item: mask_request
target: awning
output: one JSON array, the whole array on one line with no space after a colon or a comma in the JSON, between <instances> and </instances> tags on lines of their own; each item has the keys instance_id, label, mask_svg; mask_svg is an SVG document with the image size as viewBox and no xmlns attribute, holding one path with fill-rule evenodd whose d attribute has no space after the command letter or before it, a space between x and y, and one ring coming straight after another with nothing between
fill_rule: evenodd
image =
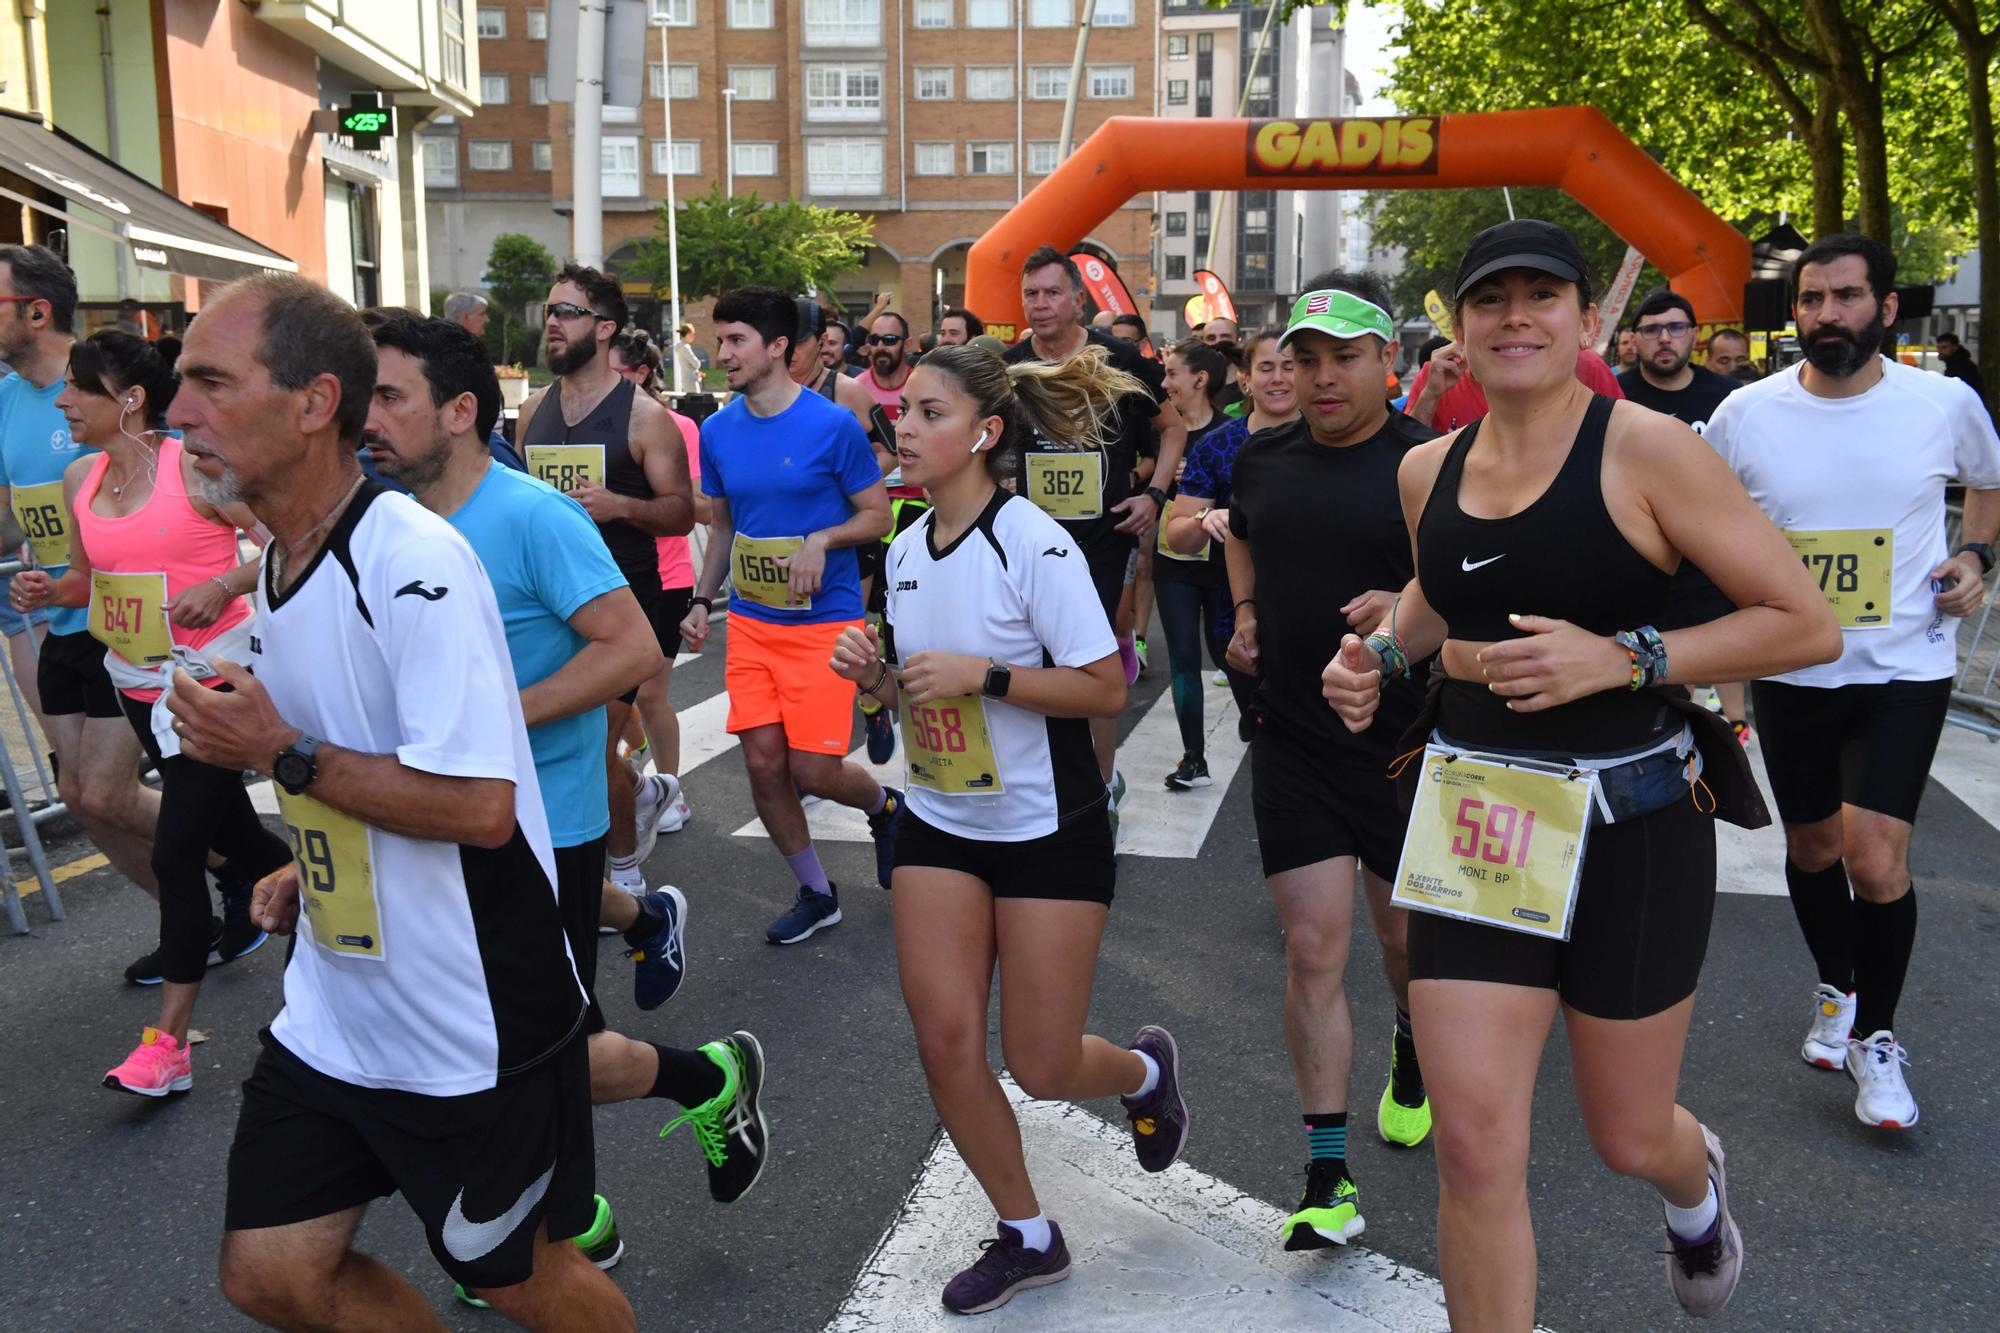
<instances>
[{"instance_id":1,"label":"awning","mask_svg":"<svg viewBox=\"0 0 2000 1333\"><path fill-rule=\"evenodd\" d=\"M298 264L155 187L61 131L45 127L39 119L16 112L0 111L0 166L64 196L74 208L88 211L84 217L0 185L0 195L128 245L137 263L200 279L224 281L268 271L298 272Z\"/></svg>"}]
</instances>

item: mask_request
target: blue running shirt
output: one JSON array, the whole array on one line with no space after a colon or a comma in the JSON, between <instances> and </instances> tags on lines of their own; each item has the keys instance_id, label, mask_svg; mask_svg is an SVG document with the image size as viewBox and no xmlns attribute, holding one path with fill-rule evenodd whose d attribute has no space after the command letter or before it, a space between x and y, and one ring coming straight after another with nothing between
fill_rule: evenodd
<instances>
[{"instance_id":1,"label":"blue running shirt","mask_svg":"<svg viewBox=\"0 0 2000 1333\"><path fill-rule=\"evenodd\" d=\"M66 381L60 379L43 389L38 389L16 372L0 380L0 482L15 490L62 481L67 465L86 452L95 452L73 441L66 418L53 406ZM58 634L86 632L88 624L88 608L49 607L46 615L50 633ZM68 565L44 566L51 577L61 577Z\"/></svg>"}]
</instances>

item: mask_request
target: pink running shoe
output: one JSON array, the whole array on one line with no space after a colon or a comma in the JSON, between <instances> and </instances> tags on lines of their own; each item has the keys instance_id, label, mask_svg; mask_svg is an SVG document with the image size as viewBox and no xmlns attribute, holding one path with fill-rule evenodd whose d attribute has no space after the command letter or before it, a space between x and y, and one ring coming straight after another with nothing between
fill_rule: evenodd
<instances>
[{"instance_id":1,"label":"pink running shoe","mask_svg":"<svg viewBox=\"0 0 2000 1333\"><path fill-rule=\"evenodd\" d=\"M1141 671L1141 663L1136 651L1133 634L1114 635L1128 687L1137 681Z\"/></svg>"},{"instance_id":2,"label":"pink running shoe","mask_svg":"<svg viewBox=\"0 0 2000 1333\"><path fill-rule=\"evenodd\" d=\"M123 1062L106 1073L103 1079L104 1087L147 1097L161 1097L174 1093L186 1093L192 1089L191 1062L187 1047L170 1035L148 1026L144 1031L141 1042Z\"/></svg>"}]
</instances>

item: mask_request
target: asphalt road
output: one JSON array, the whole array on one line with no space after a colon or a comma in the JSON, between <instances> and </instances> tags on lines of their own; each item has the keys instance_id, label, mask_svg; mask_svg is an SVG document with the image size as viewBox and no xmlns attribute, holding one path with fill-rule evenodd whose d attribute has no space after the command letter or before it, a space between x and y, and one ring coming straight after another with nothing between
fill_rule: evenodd
<instances>
[{"instance_id":1,"label":"asphalt road","mask_svg":"<svg viewBox=\"0 0 2000 1333\"><path fill-rule=\"evenodd\" d=\"M665 1011L638 1015L617 952L608 948L599 974L612 1026L638 1036L690 1046L740 1026L756 1031L769 1056L773 1165L754 1195L730 1210L710 1203L694 1142L655 1138L671 1107L643 1101L598 1111L599 1189L614 1201L629 1253L615 1274L647 1330L819 1329L839 1305L905 1196L937 1130L897 989L886 911L865 844L828 847L847 923L791 950L765 946L761 931L792 893L767 842L730 835L753 815L740 762L725 754L690 778L694 823L660 842L648 870L685 888L692 903L688 985ZM1716 1327L1746 1329L1988 1330L2000 1325L2000 1250L1992 1244L1991 1201L2000 1195L2000 1080L1978 1044L1999 1028L2000 833L1933 782L1914 849L1923 918L1901 1024L1924 1117L1916 1131L1886 1136L1855 1121L1847 1079L1798 1061L1812 974L1784 898L1725 895L1719 905L1681 1095L1727 1141L1734 1206L1749 1256L1744 1284ZM106 870L64 884L69 920L54 925L32 900L33 936L0 939L0 1331L244 1328L213 1279L227 1156L241 1081L279 998L280 946L213 972L200 1001L193 1095L158 1104L103 1091L97 1082L154 1015L155 994L123 986L118 973L155 938L151 902ZM1159 1021L1180 1038L1195 1123L1186 1158L1202 1171L1282 1207L1296 1197L1304 1152L1280 1025L1283 947L1259 874L1245 764L1196 860L1125 858L1096 988L1093 1027L1114 1038ZM1652 1330L1681 1321L1663 1283L1658 1207L1646 1187L1614 1177L1594 1159L1577 1119L1559 1032L1543 1065L1531 1186L1541 1244L1540 1322L1553 1330ZM1358 1029L1354 1171L1363 1193L1371 1249L1434 1274L1435 1175L1429 1149L1392 1153L1367 1129L1387 1061L1391 1007L1365 930L1349 973ZM456 1307L411 1215L394 1199L372 1208L359 1244L413 1278L453 1329L493 1329L499 1320ZM679 670L674 691L683 708L720 690L720 659L712 654ZM1135 693L1134 719L1166 683L1159 660ZM90 852L72 832L50 849L58 864ZM1037 1295L1051 1327L1062 1325L1061 1287Z\"/></svg>"}]
</instances>

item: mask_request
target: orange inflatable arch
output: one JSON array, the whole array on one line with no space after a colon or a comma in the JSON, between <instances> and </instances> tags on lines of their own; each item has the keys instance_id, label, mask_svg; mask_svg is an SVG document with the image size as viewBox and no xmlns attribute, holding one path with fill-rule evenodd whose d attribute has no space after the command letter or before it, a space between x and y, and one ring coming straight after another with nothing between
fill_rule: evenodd
<instances>
[{"instance_id":1,"label":"orange inflatable arch","mask_svg":"<svg viewBox=\"0 0 2000 1333\"><path fill-rule=\"evenodd\" d=\"M1020 265L1035 247L1048 243L1067 253L1109 215L1136 195L1157 190L1457 188L1545 185L1565 190L1669 276L1673 288L1688 297L1703 323L1740 320L1743 288L1751 273L1750 243L1591 106L1531 110L1361 119L1266 120L1115 117L1106 122L972 247L967 260L967 304L989 322L1021 323Z\"/></svg>"}]
</instances>

